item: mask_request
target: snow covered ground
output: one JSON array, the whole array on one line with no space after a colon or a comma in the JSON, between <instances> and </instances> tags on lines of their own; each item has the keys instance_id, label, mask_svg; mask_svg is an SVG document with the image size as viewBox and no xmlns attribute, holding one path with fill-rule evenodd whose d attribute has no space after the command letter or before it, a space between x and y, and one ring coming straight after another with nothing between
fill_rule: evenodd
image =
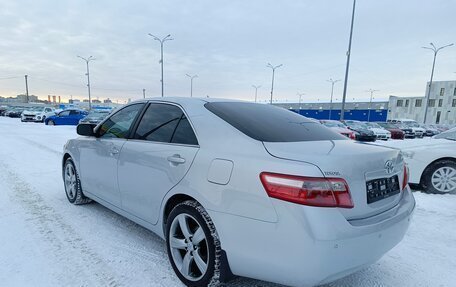
<instances>
[{"instance_id":1,"label":"snow covered ground","mask_svg":"<svg viewBox=\"0 0 456 287\"><path fill-rule=\"evenodd\" d=\"M147 230L96 203L83 206L73 206L67 202L61 178L61 156L62 148L67 139L76 136L75 127L58 126L54 127L31 123L22 123L17 119L0 117L0 286L181 286L169 263L163 241ZM329 285L338 286L456 286L456 195L431 195L415 192L417 205L413 222L404 240L377 263L366 269ZM227 286L278 286L254 280L238 278Z\"/></svg>"}]
</instances>

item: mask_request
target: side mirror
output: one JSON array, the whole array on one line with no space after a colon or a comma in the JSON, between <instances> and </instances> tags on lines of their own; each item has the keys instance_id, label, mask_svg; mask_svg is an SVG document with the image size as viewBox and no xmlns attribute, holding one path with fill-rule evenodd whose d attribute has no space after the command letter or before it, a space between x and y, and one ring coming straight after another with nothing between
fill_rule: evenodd
<instances>
[{"instance_id":1,"label":"side mirror","mask_svg":"<svg viewBox=\"0 0 456 287\"><path fill-rule=\"evenodd\" d=\"M77 127L77 133L78 135L87 136L96 136L96 132L95 134L94 129L96 126L97 125L90 124L86 124L82 123L84 124L79 124Z\"/></svg>"}]
</instances>

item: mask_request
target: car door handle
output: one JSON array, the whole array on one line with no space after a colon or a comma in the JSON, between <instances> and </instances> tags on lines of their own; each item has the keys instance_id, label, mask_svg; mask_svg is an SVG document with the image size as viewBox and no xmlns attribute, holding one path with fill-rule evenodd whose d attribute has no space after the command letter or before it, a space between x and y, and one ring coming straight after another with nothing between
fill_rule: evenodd
<instances>
[{"instance_id":1,"label":"car door handle","mask_svg":"<svg viewBox=\"0 0 456 287\"><path fill-rule=\"evenodd\" d=\"M179 155L177 154L176 154L172 156L168 156L167 159L169 162L175 165L182 164L186 162L186 160Z\"/></svg>"}]
</instances>

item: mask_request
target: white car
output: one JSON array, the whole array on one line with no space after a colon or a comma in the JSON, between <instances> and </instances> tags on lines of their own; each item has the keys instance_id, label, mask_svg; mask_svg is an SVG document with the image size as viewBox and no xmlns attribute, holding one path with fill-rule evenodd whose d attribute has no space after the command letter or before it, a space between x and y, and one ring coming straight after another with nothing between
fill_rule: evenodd
<instances>
[{"instance_id":1,"label":"white car","mask_svg":"<svg viewBox=\"0 0 456 287\"><path fill-rule=\"evenodd\" d=\"M433 137L420 140L416 140L389 142L387 145L401 150L410 169L410 177L409 182L422 188L425 192L442 194L445 193L456 193L456 127Z\"/></svg>"},{"instance_id":2,"label":"white car","mask_svg":"<svg viewBox=\"0 0 456 287\"><path fill-rule=\"evenodd\" d=\"M35 106L36 107L32 107L28 108L22 112L21 117L21 121L24 122L44 122L44 121L47 117L55 115L55 109L51 107L47 107Z\"/></svg>"},{"instance_id":3,"label":"white car","mask_svg":"<svg viewBox=\"0 0 456 287\"><path fill-rule=\"evenodd\" d=\"M74 204L82 204L94 200L156 233L165 240L171 265L180 280L187 286L213 286L236 275L294 286L311 286L336 280L374 263L401 241L409 226L415 202L407 182L407 169L399 150L354 142L324 126L288 110L269 105L216 99L176 98L159 98L133 102L115 112L94 128L92 124L81 124L76 128L81 137L67 141L63 151L62 172L67 199Z\"/></svg>"},{"instance_id":4,"label":"white car","mask_svg":"<svg viewBox=\"0 0 456 287\"><path fill-rule=\"evenodd\" d=\"M373 131L376 136L378 140L387 140L391 139L391 132L390 132L382 127L376 123L372 122L364 122L365 125L369 127L369 130Z\"/></svg>"}]
</instances>

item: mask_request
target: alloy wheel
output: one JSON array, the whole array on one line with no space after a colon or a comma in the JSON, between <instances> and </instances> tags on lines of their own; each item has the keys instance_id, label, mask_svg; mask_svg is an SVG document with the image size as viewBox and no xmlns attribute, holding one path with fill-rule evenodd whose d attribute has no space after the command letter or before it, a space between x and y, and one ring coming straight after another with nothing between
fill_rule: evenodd
<instances>
[{"instance_id":1,"label":"alloy wheel","mask_svg":"<svg viewBox=\"0 0 456 287\"><path fill-rule=\"evenodd\" d=\"M76 173L74 168L72 164L67 164L65 168L65 189L69 199L72 201L74 200L77 194L77 182Z\"/></svg>"},{"instance_id":2,"label":"alloy wheel","mask_svg":"<svg viewBox=\"0 0 456 287\"><path fill-rule=\"evenodd\" d=\"M172 257L175 264L182 276L191 281L198 281L205 275L208 268L209 260L209 253L207 239L203 229L195 218L190 215L185 213L181 213L175 217L171 225L169 235L169 241Z\"/></svg>"},{"instance_id":3,"label":"alloy wheel","mask_svg":"<svg viewBox=\"0 0 456 287\"><path fill-rule=\"evenodd\" d=\"M447 166L443 166L434 171L432 175L431 180L433 187L440 192L445 193L447 193L455 190L456 188L456 170L452 167Z\"/></svg>"}]
</instances>

